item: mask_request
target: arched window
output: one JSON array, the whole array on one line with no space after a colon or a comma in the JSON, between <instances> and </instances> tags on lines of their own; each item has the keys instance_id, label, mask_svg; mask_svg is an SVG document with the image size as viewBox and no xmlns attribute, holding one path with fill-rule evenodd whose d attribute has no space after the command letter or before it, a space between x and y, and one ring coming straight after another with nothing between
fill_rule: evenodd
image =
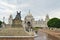
<instances>
[{"instance_id":1,"label":"arched window","mask_svg":"<svg viewBox=\"0 0 60 40\"><path fill-rule=\"evenodd\" d=\"M31 26L31 23L29 22L26 23L28 24L26 25Z\"/></svg>"}]
</instances>

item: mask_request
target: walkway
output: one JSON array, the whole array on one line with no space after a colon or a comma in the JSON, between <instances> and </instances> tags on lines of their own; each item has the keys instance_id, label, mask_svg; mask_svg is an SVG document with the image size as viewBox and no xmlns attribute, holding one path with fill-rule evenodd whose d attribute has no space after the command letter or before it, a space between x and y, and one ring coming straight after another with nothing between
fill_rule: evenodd
<instances>
[{"instance_id":1,"label":"walkway","mask_svg":"<svg viewBox=\"0 0 60 40\"><path fill-rule=\"evenodd\" d=\"M53 31L45 30L41 30L41 28L38 32L38 37L35 38L35 40L60 40L59 37L55 36L55 32L54 34Z\"/></svg>"}]
</instances>

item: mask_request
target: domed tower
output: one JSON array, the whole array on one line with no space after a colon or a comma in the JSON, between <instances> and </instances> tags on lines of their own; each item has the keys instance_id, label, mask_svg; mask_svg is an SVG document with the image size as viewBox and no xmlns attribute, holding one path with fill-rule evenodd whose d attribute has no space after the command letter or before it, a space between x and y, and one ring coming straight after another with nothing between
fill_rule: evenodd
<instances>
[{"instance_id":1,"label":"domed tower","mask_svg":"<svg viewBox=\"0 0 60 40\"><path fill-rule=\"evenodd\" d=\"M30 9L29 12L25 18L25 22L23 23L25 23L25 27L26 31L31 31L32 27L33 27L33 23L34 19L31 13L30 14Z\"/></svg>"},{"instance_id":2,"label":"domed tower","mask_svg":"<svg viewBox=\"0 0 60 40\"><path fill-rule=\"evenodd\" d=\"M1 25L2 25L3 28L7 27L6 26L5 19L5 17L3 17L3 21Z\"/></svg>"},{"instance_id":3,"label":"domed tower","mask_svg":"<svg viewBox=\"0 0 60 40\"><path fill-rule=\"evenodd\" d=\"M49 15L47 14L45 19L45 23L46 27L48 27L47 24L47 23L49 20Z\"/></svg>"},{"instance_id":4,"label":"domed tower","mask_svg":"<svg viewBox=\"0 0 60 40\"><path fill-rule=\"evenodd\" d=\"M49 15L47 14L45 19L46 23L49 19Z\"/></svg>"},{"instance_id":5,"label":"domed tower","mask_svg":"<svg viewBox=\"0 0 60 40\"><path fill-rule=\"evenodd\" d=\"M9 20L8 21L10 26L12 26L12 24L13 18L11 14L9 17Z\"/></svg>"}]
</instances>

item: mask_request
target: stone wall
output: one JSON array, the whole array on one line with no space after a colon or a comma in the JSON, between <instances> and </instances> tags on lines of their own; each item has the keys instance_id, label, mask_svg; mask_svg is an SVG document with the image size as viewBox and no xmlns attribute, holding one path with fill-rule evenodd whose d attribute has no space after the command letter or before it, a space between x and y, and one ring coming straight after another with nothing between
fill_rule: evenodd
<instances>
[{"instance_id":1,"label":"stone wall","mask_svg":"<svg viewBox=\"0 0 60 40\"><path fill-rule=\"evenodd\" d=\"M0 37L0 40L34 40L34 38L32 37L12 37L14 38L10 37L11 38L8 37L4 38L6 37L2 37L1 39Z\"/></svg>"}]
</instances>

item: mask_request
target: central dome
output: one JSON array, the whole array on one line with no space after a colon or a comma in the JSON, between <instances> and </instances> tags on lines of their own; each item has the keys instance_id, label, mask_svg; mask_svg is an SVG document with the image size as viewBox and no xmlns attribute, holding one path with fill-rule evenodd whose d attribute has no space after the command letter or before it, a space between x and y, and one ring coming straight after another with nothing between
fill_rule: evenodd
<instances>
[{"instance_id":1,"label":"central dome","mask_svg":"<svg viewBox=\"0 0 60 40\"><path fill-rule=\"evenodd\" d=\"M27 16L32 16L32 14L30 13L28 13Z\"/></svg>"}]
</instances>

